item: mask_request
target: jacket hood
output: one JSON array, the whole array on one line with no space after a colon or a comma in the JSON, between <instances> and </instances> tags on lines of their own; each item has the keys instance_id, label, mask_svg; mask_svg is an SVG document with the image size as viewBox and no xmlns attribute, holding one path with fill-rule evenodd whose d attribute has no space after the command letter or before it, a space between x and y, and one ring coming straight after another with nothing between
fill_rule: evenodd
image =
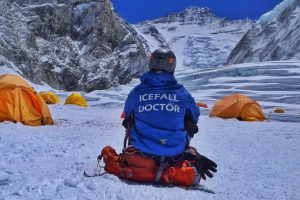
<instances>
[{"instance_id":1,"label":"jacket hood","mask_svg":"<svg viewBox=\"0 0 300 200\"><path fill-rule=\"evenodd\" d=\"M141 82L151 86L156 86L154 87L163 86L173 85L177 83L177 82L173 75L169 73L164 71L159 71L155 72L149 71L151 72L145 72L140 78Z\"/></svg>"}]
</instances>

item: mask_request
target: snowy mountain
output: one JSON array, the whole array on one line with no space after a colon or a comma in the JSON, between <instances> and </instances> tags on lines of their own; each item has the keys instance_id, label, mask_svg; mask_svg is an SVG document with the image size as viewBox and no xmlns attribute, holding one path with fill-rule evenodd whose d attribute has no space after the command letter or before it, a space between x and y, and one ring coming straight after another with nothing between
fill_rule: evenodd
<instances>
[{"instance_id":1,"label":"snowy mountain","mask_svg":"<svg viewBox=\"0 0 300 200\"><path fill-rule=\"evenodd\" d=\"M177 61L179 68L191 67L193 68L214 67L223 64L226 60L229 54L236 44L241 38L243 34L249 30L254 22L248 19L240 20L231 20L217 17L209 8L191 7L183 11L178 13L169 14L161 18L147 21L134 25L137 31L147 40L151 50L152 51L159 47L168 47L172 49L177 57Z\"/></svg>"},{"instance_id":2,"label":"snowy mountain","mask_svg":"<svg viewBox=\"0 0 300 200\"><path fill-rule=\"evenodd\" d=\"M145 70L146 66L148 51L143 40L130 25L121 18L114 10L113 6L109 0L94 1L92 0L45 0L41 1L33 0L20 0L16 1L2 0L0 6L0 69L7 67L36 83L46 83L52 87L57 89L90 91L96 89L102 89L129 82L133 77L138 75Z\"/></svg>"},{"instance_id":3,"label":"snowy mountain","mask_svg":"<svg viewBox=\"0 0 300 200\"><path fill-rule=\"evenodd\" d=\"M250 62L281 60L300 60L300 0L285 0L271 11L260 17L260 18L250 31L245 34L231 53L227 61L227 64L232 64Z\"/></svg>"},{"instance_id":4,"label":"snowy mountain","mask_svg":"<svg viewBox=\"0 0 300 200\"><path fill-rule=\"evenodd\" d=\"M208 68L222 63L236 43L254 22L247 20L232 21L218 18L208 9L193 7L182 12L168 15L163 18L134 25L136 29L146 39L151 50L161 46L171 46L180 61L174 77L188 89L196 101L207 103L209 108L200 108L199 132L190 142L199 152L215 161L218 165L218 171L212 179L202 180L198 186L185 188L167 185L138 183L122 180L108 173L100 177L88 178L82 174L86 166L96 166L97 157L106 145L114 147L118 153L122 152L124 133L120 116L123 111L124 103L129 93L140 81L135 78L128 84L90 92L81 92L90 107L86 108L63 104L65 99L71 92L66 90L76 89L89 90L116 85L120 82L122 73L127 74L126 69L113 67L115 62L133 62L137 65L124 65L133 71L143 69L137 66L140 58L146 57L148 47L132 28L115 14L108 0L94 1L84 0L18 0L13 3L9 0L2 0L0 6L0 74L20 72L38 92L43 90L52 91L59 96L61 104L49 105L54 122L53 126L32 127L8 122L0 122L0 199L30 199L34 200L51 199L155 200L161 199L184 200L182 199L229 200L237 199L248 200L283 199L296 200L300 199L300 128L300 62L288 61L249 63ZM248 96L259 103L268 120L261 122L245 122L232 119L208 118L212 106L221 98L232 93L240 93ZM101 21L106 15L114 20L107 23ZM272 112L279 107L286 111L281 114ZM46 82L51 86L33 84L37 83ZM98 13L100 9L104 10L105 16ZM88 78L82 80L81 75ZM113 37L120 37L120 41ZM61 89L54 89L49 86Z\"/></svg>"}]
</instances>

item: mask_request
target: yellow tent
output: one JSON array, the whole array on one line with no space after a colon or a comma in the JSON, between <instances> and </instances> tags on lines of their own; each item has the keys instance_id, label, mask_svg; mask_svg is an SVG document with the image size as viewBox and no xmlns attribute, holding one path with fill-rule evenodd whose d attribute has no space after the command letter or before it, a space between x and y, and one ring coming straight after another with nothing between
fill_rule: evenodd
<instances>
[{"instance_id":1,"label":"yellow tent","mask_svg":"<svg viewBox=\"0 0 300 200\"><path fill-rule=\"evenodd\" d=\"M66 104L73 104L83 107L88 107L86 100L85 101L84 97L77 93L72 93L74 94L69 95L66 100L65 103Z\"/></svg>"},{"instance_id":2,"label":"yellow tent","mask_svg":"<svg viewBox=\"0 0 300 200\"><path fill-rule=\"evenodd\" d=\"M215 116L227 119L228 118L236 118L240 120L247 121L263 121L266 119L259 104L248 97L245 96L240 94L234 94L225 97L218 101L213 107L209 116L211 117Z\"/></svg>"},{"instance_id":3,"label":"yellow tent","mask_svg":"<svg viewBox=\"0 0 300 200\"><path fill-rule=\"evenodd\" d=\"M40 97L41 95L42 97L45 101L47 104L55 104L60 102L59 99L54 93L50 92L43 91L39 93Z\"/></svg>"},{"instance_id":4,"label":"yellow tent","mask_svg":"<svg viewBox=\"0 0 300 200\"><path fill-rule=\"evenodd\" d=\"M1 76L0 77L0 122L7 121L16 122L20 122L26 125L36 126L48 124L53 124L53 120L48 107L42 99L26 81L22 78L16 75L10 74L6 74Z\"/></svg>"}]
</instances>

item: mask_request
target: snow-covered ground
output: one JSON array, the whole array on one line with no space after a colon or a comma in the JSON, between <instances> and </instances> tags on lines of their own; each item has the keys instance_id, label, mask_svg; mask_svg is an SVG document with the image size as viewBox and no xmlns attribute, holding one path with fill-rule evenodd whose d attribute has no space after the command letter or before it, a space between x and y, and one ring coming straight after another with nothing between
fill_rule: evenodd
<instances>
[{"instance_id":1,"label":"snow-covered ground","mask_svg":"<svg viewBox=\"0 0 300 200\"><path fill-rule=\"evenodd\" d=\"M273 61L275 62L250 63L213 68L201 69L180 69L175 72L175 78L189 90L197 101L205 103L211 108L218 100L230 94L239 93L246 95L256 101L261 105L266 116L279 107L285 110L285 114L278 114L272 113L269 119L285 121L296 121L300 122L300 62L294 61ZM89 103L92 105L118 104L122 105L126 99L129 91L140 82L135 78L130 84L117 87L106 90L92 92L83 96L91 100L97 100ZM204 109L201 113L207 115L210 109Z\"/></svg>"},{"instance_id":2,"label":"snow-covered ground","mask_svg":"<svg viewBox=\"0 0 300 200\"><path fill-rule=\"evenodd\" d=\"M101 177L89 178L83 176L83 170L86 163L96 162L96 157L104 146L110 145L121 151L124 129L120 126L121 120L119 116L123 108L110 106L105 108L101 106L82 108L72 106L54 105L50 107L56 123L54 126L30 127L6 122L0 124L1 131L0 142L1 155L0 160L0 199L125 199L253 199L299 199L299 180L300 172L299 168L300 162L299 154L300 136L299 123L277 122L241 122L234 119L230 120L215 119L202 116L198 124L200 129L192 143L202 154L206 155L218 163L218 171L213 179L202 181L199 186L188 188L149 184L141 184L120 180L109 173Z\"/></svg>"},{"instance_id":3,"label":"snow-covered ground","mask_svg":"<svg viewBox=\"0 0 300 200\"><path fill-rule=\"evenodd\" d=\"M201 109L202 114L198 123L199 132L191 142L202 154L217 162L218 166L218 171L212 179L201 181L199 186L189 188L150 184L142 184L121 180L109 174L100 177L88 178L83 176L83 168L90 163L96 163L96 158L104 146L110 145L120 152L122 147L124 132L120 117L127 94L139 81L135 79L128 85L101 91L82 94L88 99L89 108L83 108L70 105L66 106L61 104L49 106L55 122L54 126L31 127L8 122L0 123L0 199L110 199L117 200L133 199L137 200L144 199L207 199L264 199L293 200L300 199L300 103L300 62L282 62L254 63L207 69L178 70L175 75L179 82L185 85L197 100L209 104L209 109ZM266 115L279 106L287 112L283 114L272 114L268 121L262 122L242 122L235 119L225 120L217 118L209 118L208 114L213 104L222 97L235 92L241 93L249 96L261 104ZM61 91L54 91L59 95L63 103L68 93ZM50 89L46 86L34 85L37 91ZM7 72L2 68L0 74Z\"/></svg>"}]
</instances>

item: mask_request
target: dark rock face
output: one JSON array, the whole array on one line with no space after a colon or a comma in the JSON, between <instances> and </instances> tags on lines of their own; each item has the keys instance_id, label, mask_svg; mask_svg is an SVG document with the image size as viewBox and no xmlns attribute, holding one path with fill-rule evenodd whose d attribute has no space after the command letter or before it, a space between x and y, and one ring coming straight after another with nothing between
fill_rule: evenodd
<instances>
[{"instance_id":1,"label":"dark rock face","mask_svg":"<svg viewBox=\"0 0 300 200\"><path fill-rule=\"evenodd\" d=\"M91 91L97 89L103 89L118 85L127 83L134 77L138 76L147 69L147 55L150 54L143 38L138 35L135 30L114 11L113 6L109 0L94 1L90 0L21 0L14 1L10 0L2 0L0 7L0 66L5 65L36 83L40 83L44 82L57 89Z\"/></svg>"},{"instance_id":2,"label":"dark rock face","mask_svg":"<svg viewBox=\"0 0 300 200\"><path fill-rule=\"evenodd\" d=\"M255 62L279 60L300 60L300 0L293 0L292 4L288 6L281 4L280 14L278 11L278 6L268 15L262 16L260 20L253 26L251 30L247 32L233 50L230 55L227 61L227 64L233 64L251 62ZM273 18L269 17L273 15ZM286 3L286 1L282 3Z\"/></svg>"}]
</instances>

